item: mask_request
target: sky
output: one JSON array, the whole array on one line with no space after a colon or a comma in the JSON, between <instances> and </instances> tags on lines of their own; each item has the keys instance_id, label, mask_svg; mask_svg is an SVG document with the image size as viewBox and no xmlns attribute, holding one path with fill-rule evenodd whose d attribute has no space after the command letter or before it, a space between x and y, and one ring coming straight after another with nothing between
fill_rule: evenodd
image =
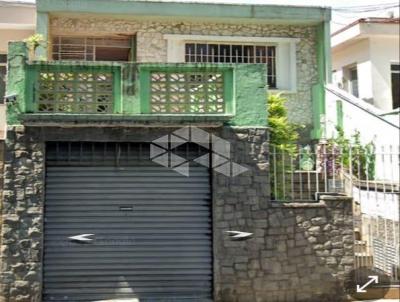
<instances>
[{"instance_id":1,"label":"sky","mask_svg":"<svg viewBox=\"0 0 400 302\"><path fill-rule=\"evenodd\" d=\"M388 4L398 5L398 0L318 0L172 0L175 2L201 2L234 3L241 4L245 3L252 4L271 4L292 5L325 6L332 7L332 19L331 28L333 32L350 23L359 18L366 17L387 17L390 11L394 12L394 16L399 17L399 6L386 9L382 9L390 5ZM7 0L11 2L35 2L35 0Z\"/></svg>"}]
</instances>

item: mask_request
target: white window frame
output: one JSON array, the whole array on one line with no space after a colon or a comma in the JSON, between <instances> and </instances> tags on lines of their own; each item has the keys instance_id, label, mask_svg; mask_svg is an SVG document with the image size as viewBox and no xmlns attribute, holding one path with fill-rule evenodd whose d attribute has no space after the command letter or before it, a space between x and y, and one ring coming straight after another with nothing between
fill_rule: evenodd
<instances>
[{"instance_id":1,"label":"white window frame","mask_svg":"<svg viewBox=\"0 0 400 302\"><path fill-rule=\"evenodd\" d=\"M185 62L185 43L200 43L205 42L209 43L213 42L218 43L227 43L238 44L243 43L267 45L272 45L276 46L276 65L277 87L276 89L270 89L271 92L278 92L295 93L297 90L297 74L296 51L296 44L301 40L298 38L262 37L229 36L196 35L165 34L163 38L167 40L167 62L172 63L181 63Z\"/></svg>"}]
</instances>

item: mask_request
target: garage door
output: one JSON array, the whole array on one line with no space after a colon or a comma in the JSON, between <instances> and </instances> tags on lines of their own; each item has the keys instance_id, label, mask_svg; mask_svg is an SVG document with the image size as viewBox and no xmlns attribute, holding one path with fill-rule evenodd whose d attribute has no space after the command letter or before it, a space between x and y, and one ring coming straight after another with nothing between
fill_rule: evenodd
<instances>
[{"instance_id":1,"label":"garage door","mask_svg":"<svg viewBox=\"0 0 400 302\"><path fill-rule=\"evenodd\" d=\"M126 298L139 301L212 301L212 248L210 176L207 168L191 165L189 178L169 169L149 161L149 144L85 143L49 143L47 150L44 257L44 276L43 301L94 301ZM186 157L197 156L204 150L186 144L179 152L184 153Z\"/></svg>"}]
</instances>

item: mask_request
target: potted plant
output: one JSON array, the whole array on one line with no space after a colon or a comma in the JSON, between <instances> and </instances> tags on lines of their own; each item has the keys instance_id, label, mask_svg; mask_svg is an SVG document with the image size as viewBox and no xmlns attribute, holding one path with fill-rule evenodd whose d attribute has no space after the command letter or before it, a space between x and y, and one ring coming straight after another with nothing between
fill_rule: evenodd
<instances>
[{"instance_id":1,"label":"potted plant","mask_svg":"<svg viewBox=\"0 0 400 302\"><path fill-rule=\"evenodd\" d=\"M40 34L35 34L26 39L24 41L27 45L29 52L29 60L31 61L39 59L36 56L36 51L38 47L42 47L47 48L47 42L44 36Z\"/></svg>"}]
</instances>

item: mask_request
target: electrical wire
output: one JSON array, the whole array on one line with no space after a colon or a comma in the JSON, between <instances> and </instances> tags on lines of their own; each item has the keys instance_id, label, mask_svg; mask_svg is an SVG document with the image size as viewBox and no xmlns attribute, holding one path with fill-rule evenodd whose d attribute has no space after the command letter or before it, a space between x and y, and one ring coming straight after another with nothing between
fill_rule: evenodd
<instances>
[{"instance_id":1,"label":"electrical wire","mask_svg":"<svg viewBox=\"0 0 400 302\"><path fill-rule=\"evenodd\" d=\"M345 13L359 13L370 12L386 10L393 8L396 8L400 6L399 4L390 4L392 5L382 6L377 6L366 8L368 7L360 8L332 8L332 11L336 12Z\"/></svg>"},{"instance_id":2,"label":"electrical wire","mask_svg":"<svg viewBox=\"0 0 400 302\"><path fill-rule=\"evenodd\" d=\"M348 6L339 6L335 8L340 9L358 9L367 8L376 7L381 8L379 7L386 6L397 5L400 3L396 2L390 2L392 3L376 4L366 5Z\"/></svg>"}]
</instances>

